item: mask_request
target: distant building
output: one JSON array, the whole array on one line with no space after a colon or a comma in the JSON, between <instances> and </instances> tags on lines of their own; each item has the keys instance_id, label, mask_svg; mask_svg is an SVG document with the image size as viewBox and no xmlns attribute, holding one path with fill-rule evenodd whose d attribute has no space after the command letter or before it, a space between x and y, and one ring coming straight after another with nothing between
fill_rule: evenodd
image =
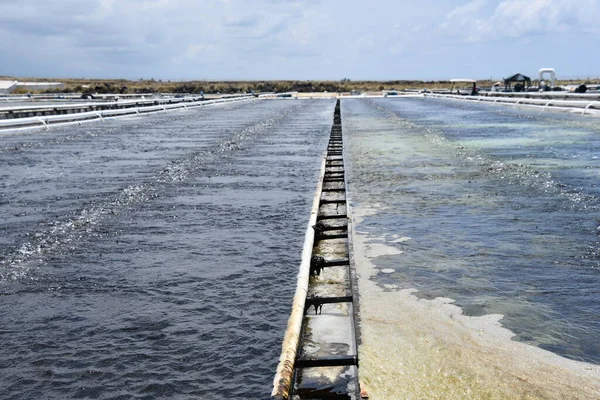
<instances>
[{"instance_id":1,"label":"distant building","mask_svg":"<svg viewBox=\"0 0 600 400\"><path fill-rule=\"evenodd\" d=\"M17 89L24 89L28 91L37 91L53 89L60 89L64 88L65 84L58 82L18 82Z\"/></svg>"},{"instance_id":2,"label":"distant building","mask_svg":"<svg viewBox=\"0 0 600 400\"><path fill-rule=\"evenodd\" d=\"M11 93L17 89L24 89L27 91L39 91L51 89L60 89L64 88L64 84L59 82L29 82L7 81L0 81L0 95L6 95Z\"/></svg>"},{"instance_id":3,"label":"distant building","mask_svg":"<svg viewBox=\"0 0 600 400\"><path fill-rule=\"evenodd\" d=\"M18 82L16 81L0 81L0 95L5 95L10 93L16 89Z\"/></svg>"}]
</instances>

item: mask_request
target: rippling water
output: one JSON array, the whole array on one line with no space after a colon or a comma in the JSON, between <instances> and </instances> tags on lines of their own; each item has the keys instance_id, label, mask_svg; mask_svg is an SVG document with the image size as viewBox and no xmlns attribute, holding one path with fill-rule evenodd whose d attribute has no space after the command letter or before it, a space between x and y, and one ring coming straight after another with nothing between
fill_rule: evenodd
<instances>
[{"instance_id":1,"label":"rippling water","mask_svg":"<svg viewBox=\"0 0 600 400\"><path fill-rule=\"evenodd\" d=\"M293 293L304 231L333 112L334 100L317 101L261 101L36 132L0 135L0 384L3 398L156 398L162 396L216 398L268 398Z\"/></svg>"},{"instance_id":2,"label":"rippling water","mask_svg":"<svg viewBox=\"0 0 600 400\"><path fill-rule=\"evenodd\" d=\"M374 259L378 268L388 270L375 278L382 288L418 288L419 296L452 298L469 315L503 314L502 324L516 333L515 339L544 348L573 359L600 363L600 264L598 235L600 220L600 127L596 119L524 111L500 107L415 98L411 99L377 99L345 100L342 106L344 125L350 156L350 189L355 207L376 208L377 214L365 218L358 229L376 237L383 236L403 253L383 255Z\"/></svg>"}]
</instances>

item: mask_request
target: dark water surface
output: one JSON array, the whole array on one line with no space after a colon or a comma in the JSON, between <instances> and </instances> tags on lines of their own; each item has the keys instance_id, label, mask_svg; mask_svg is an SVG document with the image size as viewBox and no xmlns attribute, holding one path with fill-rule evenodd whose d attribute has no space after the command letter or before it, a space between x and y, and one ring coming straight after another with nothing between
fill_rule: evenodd
<instances>
[{"instance_id":1,"label":"dark water surface","mask_svg":"<svg viewBox=\"0 0 600 400\"><path fill-rule=\"evenodd\" d=\"M293 294L302 242L323 151L331 125L334 100L310 101L260 101L65 128L25 134L3 134L0 141L0 398L204 398L268 398Z\"/></svg>"},{"instance_id":2,"label":"dark water surface","mask_svg":"<svg viewBox=\"0 0 600 400\"><path fill-rule=\"evenodd\" d=\"M392 274L380 273L375 279L385 288L418 288L420 297L449 297L469 315L503 314L502 324L516 334L515 339L550 350L572 359L600 363L600 250L598 238L600 219L600 123L594 118L525 111L496 106L467 104L433 99L414 98L410 99L367 99L345 100L341 106L349 150L350 190L355 206L378 210L360 224L359 229L401 250L403 254L379 256L374 260L379 269L394 269Z\"/></svg>"}]
</instances>

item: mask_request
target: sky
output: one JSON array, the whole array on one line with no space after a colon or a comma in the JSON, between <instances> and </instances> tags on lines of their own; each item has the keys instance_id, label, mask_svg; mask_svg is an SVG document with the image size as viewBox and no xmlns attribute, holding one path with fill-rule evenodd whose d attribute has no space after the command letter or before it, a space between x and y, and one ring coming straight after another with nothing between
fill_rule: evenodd
<instances>
[{"instance_id":1,"label":"sky","mask_svg":"<svg viewBox=\"0 0 600 400\"><path fill-rule=\"evenodd\" d=\"M0 76L60 78L108 78L182 80L255 80L274 79L297 80L394 80L407 79L430 80L457 78L498 79L520 72L533 78L540 68L556 68L557 78L600 77L600 0L201 0L0 0Z\"/></svg>"}]
</instances>

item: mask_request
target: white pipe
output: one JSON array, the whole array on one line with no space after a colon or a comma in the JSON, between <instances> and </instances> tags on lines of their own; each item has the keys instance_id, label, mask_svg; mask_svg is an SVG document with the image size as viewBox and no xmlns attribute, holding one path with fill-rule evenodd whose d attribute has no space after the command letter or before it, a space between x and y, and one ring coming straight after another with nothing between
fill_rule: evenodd
<instances>
[{"instance_id":1,"label":"white pipe","mask_svg":"<svg viewBox=\"0 0 600 400\"><path fill-rule=\"evenodd\" d=\"M582 115L584 115L590 107L596 103L596 101L593 101L589 103L585 108L582 113Z\"/></svg>"},{"instance_id":2,"label":"white pipe","mask_svg":"<svg viewBox=\"0 0 600 400\"><path fill-rule=\"evenodd\" d=\"M41 118L39 117L26 117L28 118L8 119L4 120L0 120L0 129L4 126L15 126L32 124L42 122Z\"/></svg>"},{"instance_id":3,"label":"white pipe","mask_svg":"<svg viewBox=\"0 0 600 400\"><path fill-rule=\"evenodd\" d=\"M43 118L38 118L38 119L44 126L47 131L49 128L47 122L42 119Z\"/></svg>"},{"instance_id":4,"label":"white pipe","mask_svg":"<svg viewBox=\"0 0 600 400\"><path fill-rule=\"evenodd\" d=\"M116 109L100 111L88 111L79 113L67 114L50 115L43 117L31 117L4 119L0 119L0 130L3 132L31 129L37 127L25 127L15 128L24 125L32 125L38 123L42 123L47 130L50 126L67 125L71 123L81 124L81 123L99 119L104 121L103 116L121 117L133 114L140 115L143 113L148 114L156 112L167 112L167 109L181 109L186 105L182 103L180 104L171 104L120 109ZM204 102L202 101L196 101L189 104L193 106L197 106L212 105L234 101L245 101L254 99L253 95L244 97L212 100ZM154 103L154 101L147 101L149 102Z\"/></svg>"},{"instance_id":5,"label":"white pipe","mask_svg":"<svg viewBox=\"0 0 600 400\"><path fill-rule=\"evenodd\" d=\"M467 100L487 102L494 104L509 104L514 107L521 106L526 106L530 107L541 108L543 112L550 108L560 110L577 110L582 109L584 114L598 102L593 100L593 102L578 100L549 100L545 99L517 98L488 97L484 96L474 97L465 96L445 95L439 95L430 96L436 98L467 101Z\"/></svg>"},{"instance_id":6,"label":"white pipe","mask_svg":"<svg viewBox=\"0 0 600 400\"><path fill-rule=\"evenodd\" d=\"M161 105L165 104L170 106L174 103L180 103L189 102L194 103L202 100L194 100L194 98L179 98L175 99L160 99L120 100L117 102L112 101L94 102L89 102L69 104L60 104L38 105L22 106L0 107L0 112L28 110L53 109L78 109L92 107L99 107L115 105L136 105L153 104L157 102ZM212 100L213 101L239 101L253 98L253 95L248 95L231 98L227 98Z\"/></svg>"},{"instance_id":7,"label":"white pipe","mask_svg":"<svg viewBox=\"0 0 600 400\"><path fill-rule=\"evenodd\" d=\"M308 292L310 273L310 263L313 249L315 233L313 227L316 223L322 191L323 180L325 172L325 167L327 155L324 153L321 165L321 170L306 231L300 266L297 278L297 285L295 294L293 299L292 310L288 322L282 346L282 350L273 384L272 396L283 396L287 398L291 387L295 362L299 345L302 323L304 315L305 302Z\"/></svg>"}]
</instances>

